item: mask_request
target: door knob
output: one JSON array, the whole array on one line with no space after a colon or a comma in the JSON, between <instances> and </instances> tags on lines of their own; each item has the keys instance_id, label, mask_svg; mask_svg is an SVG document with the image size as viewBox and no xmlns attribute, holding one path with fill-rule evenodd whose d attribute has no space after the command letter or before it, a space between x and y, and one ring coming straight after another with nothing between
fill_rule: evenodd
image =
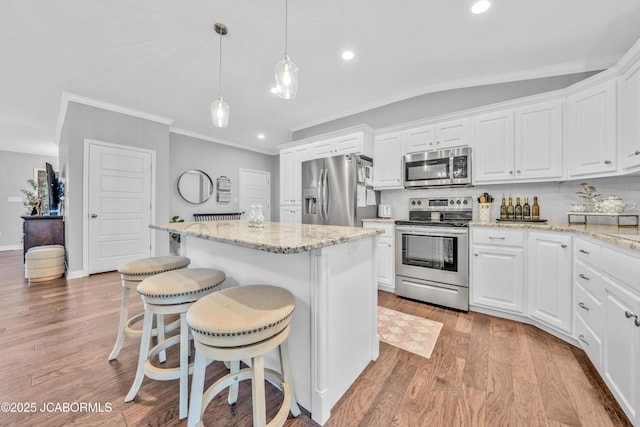
<instances>
[{"instance_id":1,"label":"door knob","mask_svg":"<svg viewBox=\"0 0 640 427\"><path fill-rule=\"evenodd\" d=\"M97 218L98 216L98 215L94 213L95 214L91 214L91 218Z\"/></svg>"}]
</instances>

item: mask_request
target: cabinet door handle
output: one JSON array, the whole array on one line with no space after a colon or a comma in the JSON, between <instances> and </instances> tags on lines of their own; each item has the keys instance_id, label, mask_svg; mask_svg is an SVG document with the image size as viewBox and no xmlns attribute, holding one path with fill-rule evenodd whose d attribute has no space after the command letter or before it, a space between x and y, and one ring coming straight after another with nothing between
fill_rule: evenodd
<instances>
[{"instance_id":1,"label":"cabinet door handle","mask_svg":"<svg viewBox=\"0 0 640 427\"><path fill-rule=\"evenodd\" d=\"M590 280L589 277L585 276L585 275L581 273L577 276L583 279L588 281Z\"/></svg>"},{"instance_id":2,"label":"cabinet door handle","mask_svg":"<svg viewBox=\"0 0 640 427\"><path fill-rule=\"evenodd\" d=\"M610 160L606 160L605 159L604 164L608 165L612 163Z\"/></svg>"},{"instance_id":3,"label":"cabinet door handle","mask_svg":"<svg viewBox=\"0 0 640 427\"><path fill-rule=\"evenodd\" d=\"M634 317L638 318L633 313L629 311L625 311L625 314L626 318L630 318Z\"/></svg>"},{"instance_id":4,"label":"cabinet door handle","mask_svg":"<svg viewBox=\"0 0 640 427\"><path fill-rule=\"evenodd\" d=\"M479 256L478 253L474 253L474 256L477 257Z\"/></svg>"},{"instance_id":5,"label":"cabinet door handle","mask_svg":"<svg viewBox=\"0 0 640 427\"><path fill-rule=\"evenodd\" d=\"M519 170L517 170L516 173L519 174L522 172Z\"/></svg>"},{"instance_id":6,"label":"cabinet door handle","mask_svg":"<svg viewBox=\"0 0 640 427\"><path fill-rule=\"evenodd\" d=\"M588 251L581 249L580 248L579 252L584 254L589 255L590 253Z\"/></svg>"},{"instance_id":7,"label":"cabinet door handle","mask_svg":"<svg viewBox=\"0 0 640 427\"><path fill-rule=\"evenodd\" d=\"M635 156L640 155L640 150L636 150L634 153Z\"/></svg>"},{"instance_id":8,"label":"cabinet door handle","mask_svg":"<svg viewBox=\"0 0 640 427\"><path fill-rule=\"evenodd\" d=\"M634 321L636 327L640 327L640 319L638 319L637 315Z\"/></svg>"},{"instance_id":9,"label":"cabinet door handle","mask_svg":"<svg viewBox=\"0 0 640 427\"><path fill-rule=\"evenodd\" d=\"M505 237L499 237L489 236L489 239L492 240L505 240Z\"/></svg>"},{"instance_id":10,"label":"cabinet door handle","mask_svg":"<svg viewBox=\"0 0 640 427\"><path fill-rule=\"evenodd\" d=\"M512 170L508 172L510 173L508 174L513 174L513 170Z\"/></svg>"},{"instance_id":11,"label":"cabinet door handle","mask_svg":"<svg viewBox=\"0 0 640 427\"><path fill-rule=\"evenodd\" d=\"M564 244L559 245L562 247L560 248L567 248L567 246L568 245Z\"/></svg>"},{"instance_id":12,"label":"cabinet door handle","mask_svg":"<svg viewBox=\"0 0 640 427\"><path fill-rule=\"evenodd\" d=\"M579 302L578 306L587 311L590 311L589 307L586 306L583 302Z\"/></svg>"},{"instance_id":13,"label":"cabinet door handle","mask_svg":"<svg viewBox=\"0 0 640 427\"><path fill-rule=\"evenodd\" d=\"M585 344L590 345L588 341L585 339L584 335L580 334L582 335L579 335L580 342L581 341L585 343Z\"/></svg>"}]
</instances>

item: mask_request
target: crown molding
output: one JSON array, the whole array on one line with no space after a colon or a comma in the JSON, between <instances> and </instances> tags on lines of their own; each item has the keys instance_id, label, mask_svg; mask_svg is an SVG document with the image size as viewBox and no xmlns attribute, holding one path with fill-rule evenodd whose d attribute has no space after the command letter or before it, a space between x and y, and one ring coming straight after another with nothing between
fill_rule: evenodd
<instances>
[{"instance_id":1,"label":"crown molding","mask_svg":"<svg viewBox=\"0 0 640 427\"><path fill-rule=\"evenodd\" d=\"M220 144L230 146L236 148L268 155L278 155L280 151L274 150L269 150L261 149L242 144L237 143L220 139L214 138L194 132L174 127L170 127L169 131L172 133L206 141Z\"/></svg>"},{"instance_id":2,"label":"crown molding","mask_svg":"<svg viewBox=\"0 0 640 427\"><path fill-rule=\"evenodd\" d=\"M60 144L61 132L65 121L69 103L72 102L98 108L147 120L170 126L175 120L145 112L95 99L67 92L62 92L60 109L56 129L56 141L58 145Z\"/></svg>"}]
</instances>

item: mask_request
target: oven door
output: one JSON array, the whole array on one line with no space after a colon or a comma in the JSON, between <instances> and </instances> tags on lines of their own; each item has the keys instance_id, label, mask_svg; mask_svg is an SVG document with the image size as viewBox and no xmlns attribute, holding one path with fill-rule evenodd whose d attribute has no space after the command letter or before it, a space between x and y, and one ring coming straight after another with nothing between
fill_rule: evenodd
<instances>
[{"instance_id":1,"label":"oven door","mask_svg":"<svg viewBox=\"0 0 640 427\"><path fill-rule=\"evenodd\" d=\"M463 227L459 228L453 227L409 226L396 226L396 274L402 276L466 287L468 286L468 229Z\"/></svg>"}]
</instances>

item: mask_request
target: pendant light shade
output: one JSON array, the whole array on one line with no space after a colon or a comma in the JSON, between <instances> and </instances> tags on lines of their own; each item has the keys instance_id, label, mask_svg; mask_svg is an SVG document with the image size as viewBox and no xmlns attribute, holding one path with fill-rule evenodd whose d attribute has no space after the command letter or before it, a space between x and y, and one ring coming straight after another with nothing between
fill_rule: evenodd
<instances>
[{"instance_id":1,"label":"pendant light shade","mask_svg":"<svg viewBox=\"0 0 640 427\"><path fill-rule=\"evenodd\" d=\"M211 103L211 112L213 124L216 127L227 127L229 119L229 105L223 101L221 94L222 59L222 36L228 34L228 28L223 24L217 22L214 26L214 30L219 34L220 38L219 70L219 95L217 100Z\"/></svg>"},{"instance_id":2,"label":"pendant light shade","mask_svg":"<svg viewBox=\"0 0 640 427\"><path fill-rule=\"evenodd\" d=\"M276 64L275 69L276 92L280 98L289 99L295 98L298 84L298 67L290 59L287 52L287 39L288 9L288 0L285 0L285 51L283 60Z\"/></svg>"},{"instance_id":3,"label":"pendant light shade","mask_svg":"<svg viewBox=\"0 0 640 427\"><path fill-rule=\"evenodd\" d=\"M211 103L211 111L212 119L214 126L219 127L227 127L229 119L229 105L223 101L221 95L217 100Z\"/></svg>"}]
</instances>

